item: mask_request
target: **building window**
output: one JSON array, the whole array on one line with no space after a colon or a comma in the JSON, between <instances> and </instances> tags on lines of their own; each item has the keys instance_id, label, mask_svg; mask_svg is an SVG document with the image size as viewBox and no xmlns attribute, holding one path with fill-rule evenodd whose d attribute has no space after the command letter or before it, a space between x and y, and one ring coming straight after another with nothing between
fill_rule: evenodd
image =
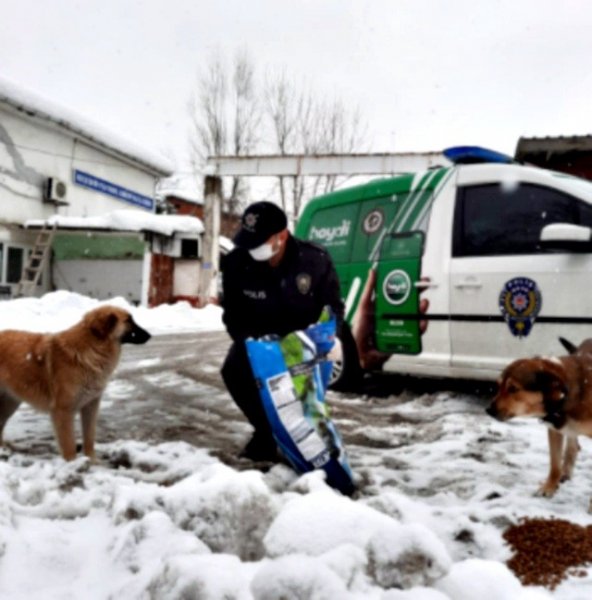
<instances>
[{"instance_id":1,"label":"building window","mask_svg":"<svg viewBox=\"0 0 592 600\"><path fill-rule=\"evenodd\" d=\"M194 259L199 258L199 245L197 239L181 239L181 258L188 259Z\"/></svg>"},{"instance_id":2,"label":"building window","mask_svg":"<svg viewBox=\"0 0 592 600\"><path fill-rule=\"evenodd\" d=\"M21 279L23 267L24 252L23 248L13 247L8 247L7 258L7 262L6 279L7 283L18 283Z\"/></svg>"}]
</instances>

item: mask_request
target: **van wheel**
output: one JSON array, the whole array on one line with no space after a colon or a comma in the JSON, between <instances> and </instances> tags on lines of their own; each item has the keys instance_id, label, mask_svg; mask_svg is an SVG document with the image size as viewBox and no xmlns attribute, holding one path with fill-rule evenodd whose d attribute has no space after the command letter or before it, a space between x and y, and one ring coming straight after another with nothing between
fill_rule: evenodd
<instances>
[{"instance_id":1,"label":"van wheel","mask_svg":"<svg viewBox=\"0 0 592 600\"><path fill-rule=\"evenodd\" d=\"M333 363L333 367L329 383L330 389L338 391L357 391L361 382L363 373L360 366L356 346L348 324L344 323L337 335L335 347L331 352Z\"/></svg>"}]
</instances>

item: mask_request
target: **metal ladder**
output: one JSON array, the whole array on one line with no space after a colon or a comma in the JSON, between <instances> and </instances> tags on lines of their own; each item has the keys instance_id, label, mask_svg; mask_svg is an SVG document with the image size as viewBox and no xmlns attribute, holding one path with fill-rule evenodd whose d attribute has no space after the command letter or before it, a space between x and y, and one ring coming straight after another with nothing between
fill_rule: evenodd
<instances>
[{"instance_id":1,"label":"metal ladder","mask_svg":"<svg viewBox=\"0 0 592 600\"><path fill-rule=\"evenodd\" d=\"M52 243L56 230L56 224L52 225L44 224L37 236L35 245L26 262L23 268L20 281L17 285L14 293L14 297L30 296L34 295L36 287L39 283L45 262L50 253Z\"/></svg>"}]
</instances>

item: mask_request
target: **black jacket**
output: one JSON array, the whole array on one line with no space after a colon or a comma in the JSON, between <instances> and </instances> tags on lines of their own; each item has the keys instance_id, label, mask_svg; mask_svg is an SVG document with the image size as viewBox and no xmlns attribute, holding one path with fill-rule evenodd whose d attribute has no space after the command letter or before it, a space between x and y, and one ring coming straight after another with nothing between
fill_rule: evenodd
<instances>
[{"instance_id":1,"label":"black jacket","mask_svg":"<svg viewBox=\"0 0 592 600\"><path fill-rule=\"evenodd\" d=\"M341 299L338 279L331 259L326 250L312 243L296 239L290 235L287 240L285 253L278 267L271 267L267 261L260 262L253 260L246 250L237 248L224 257L221 264L223 291L222 301L223 319L229 334L236 342L250 337L257 338L267 334L285 335L296 330L303 329L317 321L324 306L329 305L337 316L338 322L342 320L344 307Z\"/></svg>"}]
</instances>

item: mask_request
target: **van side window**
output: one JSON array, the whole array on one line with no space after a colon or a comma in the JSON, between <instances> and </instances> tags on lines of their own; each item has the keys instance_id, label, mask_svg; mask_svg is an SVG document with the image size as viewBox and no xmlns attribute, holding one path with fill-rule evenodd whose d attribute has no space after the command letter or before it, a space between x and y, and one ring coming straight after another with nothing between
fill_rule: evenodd
<instances>
[{"instance_id":1,"label":"van side window","mask_svg":"<svg viewBox=\"0 0 592 600\"><path fill-rule=\"evenodd\" d=\"M474 256L486 256L545 253L550 251L541 248L539 241L541 229L551 223L579 223L579 216L575 198L554 189L530 184L512 182L508 183L470 186L459 188L456 202L453 247L453 257Z\"/></svg>"}]
</instances>

